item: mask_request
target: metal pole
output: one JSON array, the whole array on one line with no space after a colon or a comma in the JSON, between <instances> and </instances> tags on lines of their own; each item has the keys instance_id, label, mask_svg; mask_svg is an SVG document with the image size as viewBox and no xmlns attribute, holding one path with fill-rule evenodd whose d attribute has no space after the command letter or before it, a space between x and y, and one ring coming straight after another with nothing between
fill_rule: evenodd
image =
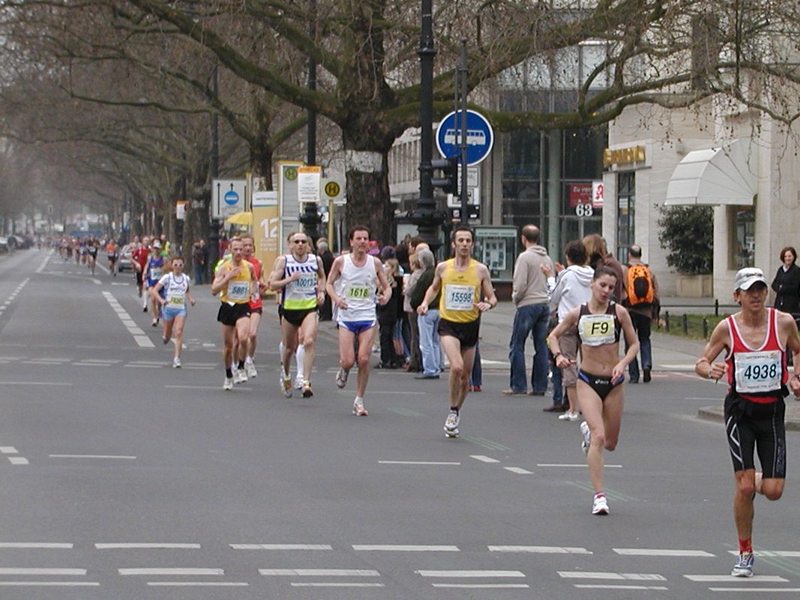
<instances>
[{"instance_id":1,"label":"metal pole","mask_svg":"<svg viewBox=\"0 0 800 600\"><path fill-rule=\"evenodd\" d=\"M216 112L212 110L211 117L211 140L210 163L210 178L213 187L213 181L219 176L219 143L218 116ZM213 270L219 258L219 243L221 224L220 219L212 218L210 223L208 256L209 258L207 267L210 268L209 274L213 276ZM214 64L211 76L211 90L214 97L216 98L218 94L218 65ZM213 202L213 189L211 196Z\"/></svg>"},{"instance_id":2,"label":"metal pole","mask_svg":"<svg viewBox=\"0 0 800 600\"><path fill-rule=\"evenodd\" d=\"M468 224L468 218L467 165L468 161L467 152L467 94L468 86L467 78L468 72L467 59L466 40L462 40L461 52L458 70L459 76L458 78L459 82L458 88L460 117L460 169L461 173L460 188L460 196L461 224Z\"/></svg>"},{"instance_id":3,"label":"metal pole","mask_svg":"<svg viewBox=\"0 0 800 600\"><path fill-rule=\"evenodd\" d=\"M306 233L315 245L319 236L318 229L319 219L317 202L307 202L304 207L304 211L300 218ZM316 165L317 123L317 114L315 110L308 108L307 113L308 122L307 127L307 165L311 166ZM313 56L309 56L308 65L308 89L313 91L317 89L316 61ZM309 27L309 33L312 40L316 38L316 20L312 17ZM316 15L317 0L309 0L310 15Z\"/></svg>"}]
</instances>

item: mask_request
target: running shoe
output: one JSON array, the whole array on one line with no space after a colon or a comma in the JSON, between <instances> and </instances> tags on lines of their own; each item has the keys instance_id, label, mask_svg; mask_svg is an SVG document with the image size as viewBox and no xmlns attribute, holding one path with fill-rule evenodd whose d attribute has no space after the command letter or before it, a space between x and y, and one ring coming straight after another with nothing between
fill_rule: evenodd
<instances>
[{"instance_id":1,"label":"running shoe","mask_svg":"<svg viewBox=\"0 0 800 600\"><path fill-rule=\"evenodd\" d=\"M731 576L738 577L753 577L753 571L754 557L753 553L741 553L738 557L737 561L731 572Z\"/></svg>"},{"instance_id":2,"label":"running shoe","mask_svg":"<svg viewBox=\"0 0 800 600\"><path fill-rule=\"evenodd\" d=\"M298 374L294 381L294 388L298 390L302 390L304 381L302 375Z\"/></svg>"},{"instance_id":3,"label":"running shoe","mask_svg":"<svg viewBox=\"0 0 800 600\"><path fill-rule=\"evenodd\" d=\"M357 416L368 416L368 412L365 407L363 399L359 398L355 398L353 405L353 414Z\"/></svg>"},{"instance_id":4,"label":"running shoe","mask_svg":"<svg viewBox=\"0 0 800 600\"><path fill-rule=\"evenodd\" d=\"M258 373L254 363L250 362L245 364L245 371L248 378L256 378Z\"/></svg>"},{"instance_id":5,"label":"running shoe","mask_svg":"<svg viewBox=\"0 0 800 600\"><path fill-rule=\"evenodd\" d=\"M181 368L182 364L180 358L176 357L175 357L173 361L173 368Z\"/></svg>"},{"instance_id":6,"label":"running shoe","mask_svg":"<svg viewBox=\"0 0 800 600\"><path fill-rule=\"evenodd\" d=\"M292 386L292 382L291 377L281 374L281 391L286 398L291 398L293 393Z\"/></svg>"},{"instance_id":7,"label":"running shoe","mask_svg":"<svg viewBox=\"0 0 800 600\"><path fill-rule=\"evenodd\" d=\"M567 411L558 416L558 420L567 421L573 422L579 420L579 413L577 412Z\"/></svg>"},{"instance_id":8,"label":"running shoe","mask_svg":"<svg viewBox=\"0 0 800 600\"><path fill-rule=\"evenodd\" d=\"M305 398L309 398L313 396L313 393L310 382L306 381L304 381L302 385L302 396Z\"/></svg>"},{"instance_id":9,"label":"running shoe","mask_svg":"<svg viewBox=\"0 0 800 600\"><path fill-rule=\"evenodd\" d=\"M248 381L248 376L244 369L238 369L238 368L233 371L234 375L234 383L239 384L244 383Z\"/></svg>"},{"instance_id":10,"label":"running shoe","mask_svg":"<svg viewBox=\"0 0 800 600\"><path fill-rule=\"evenodd\" d=\"M454 411L450 411L448 415L445 422L444 427L445 434L449 437L456 437L459 435L459 431L458 427L460 422L460 414Z\"/></svg>"},{"instance_id":11,"label":"running shoe","mask_svg":"<svg viewBox=\"0 0 800 600\"><path fill-rule=\"evenodd\" d=\"M606 497L604 494L595 494L593 501L592 512L593 515L609 515L609 509Z\"/></svg>"},{"instance_id":12,"label":"running shoe","mask_svg":"<svg viewBox=\"0 0 800 600\"><path fill-rule=\"evenodd\" d=\"M583 421L580 425L580 431L582 435L583 439L581 445L584 454L588 454L589 449L591 440L591 434L590 429L587 422Z\"/></svg>"},{"instance_id":13,"label":"running shoe","mask_svg":"<svg viewBox=\"0 0 800 600\"><path fill-rule=\"evenodd\" d=\"M170 340L166 336L162 336L162 341L164 345L168 344Z\"/></svg>"},{"instance_id":14,"label":"running shoe","mask_svg":"<svg viewBox=\"0 0 800 600\"><path fill-rule=\"evenodd\" d=\"M234 385L233 378L228 378L227 376L224 380L223 386L223 390L230 391L228 390L233 390Z\"/></svg>"},{"instance_id":15,"label":"running shoe","mask_svg":"<svg viewBox=\"0 0 800 600\"><path fill-rule=\"evenodd\" d=\"M341 389L345 387L348 379L349 372L343 368L340 367L336 374L336 383L337 387Z\"/></svg>"}]
</instances>

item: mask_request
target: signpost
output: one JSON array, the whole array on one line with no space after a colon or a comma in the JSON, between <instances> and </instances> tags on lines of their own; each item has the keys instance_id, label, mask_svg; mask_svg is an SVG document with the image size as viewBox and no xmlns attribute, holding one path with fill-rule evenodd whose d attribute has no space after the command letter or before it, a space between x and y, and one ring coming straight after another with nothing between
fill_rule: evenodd
<instances>
[{"instance_id":1,"label":"signpost","mask_svg":"<svg viewBox=\"0 0 800 600\"><path fill-rule=\"evenodd\" d=\"M233 214L247 210L246 202L247 190L247 181L243 179L230 180L214 179L212 183L212 218L223 220Z\"/></svg>"},{"instance_id":2,"label":"signpost","mask_svg":"<svg viewBox=\"0 0 800 600\"><path fill-rule=\"evenodd\" d=\"M484 116L474 110L467 110L466 129L467 163L470 166L478 164L487 158L491 152L494 142L494 134L490 123ZM460 156L461 119L462 111L453 111L443 118L437 129L436 136L436 145L441 155L446 158Z\"/></svg>"}]
</instances>

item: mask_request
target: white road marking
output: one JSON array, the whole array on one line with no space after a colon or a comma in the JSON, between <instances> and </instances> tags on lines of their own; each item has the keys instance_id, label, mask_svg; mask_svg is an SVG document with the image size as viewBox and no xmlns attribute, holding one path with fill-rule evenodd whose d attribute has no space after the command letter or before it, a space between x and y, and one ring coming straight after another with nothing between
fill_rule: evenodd
<instances>
[{"instance_id":1,"label":"white road marking","mask_svg":"<svg viewBox=\"0 0 800 600\"><path fill-rule=\"evenodd\" d=\"M659 574L616 573L614 572L597 572L575 571L557 571L559 576L566 579L589 579L612 580L658 581L666 581L666 577Z\"/></svg>"},{"instance_id":2,"label":"white road marking","mask_svg":"<svg viewBox=\"0 0 800 600\"><path fill-rule=\"evenodd\" d=\"M232 549L243 550L315 550L332 550L332 546L325 544L228 544Z\"/></svg>"},{"instance_id":3,"label":"white road marking","mask_svg":"<svg viewBox=\"0 0 800 600\"><path fill-rule=\"evenodd\" d=\"M483 455L470 455L470 457L476 460L486 463L499 463L500 461L496 459Z\"/></svg>"},{"instance_id":4,"label":"white road marking","mask_svg":"<svg viewBox=\"0 0 800 600\"><path fill-rule=\"evenodd\" d=\"M512 578L524 578L525 574L519 571L491 570L417 570L416 573L423 577L440 578L458 578L456 577L473 578L501 577Z\"/></svg>"},{"instance_id":5,"label":"white road marking","mask_svg":"<svg viewBox=\"0 0 800 600\"><path fill-rule=\"evenodd\" d=\"M800 551L790 551L768 550L759 550L755 552L756 556L770 557L771 556L777 557L794 558L800 558ZM739 552L737 551L729 551L729 555L738 556Z\"/></svg>"},{"instance_id":6,"label":"white road marking","mask_svg":"<svg viewBox=\"0 0 800 600\"><path fill-rule=\"evenodd\" d=\"M100 550L117 549L201 549L201 545L194 543L95 543L94 545L96 549Z\"/></svg>"},{"instance_id":7,"label":"white road marking","mask_svg":"<svg viewBox=\"0 0 800 600\"><path fill-rule=\"evenodd\" d=\"M388 460L379 460L378 463L380 464L395 465L407 465L450 466L459 466L462 464L459 462L435 461L402 461L398 460L394 461Z\"/></svg>"},{"instance_id":8,"label":"white road marking","mask_svg":"<svg viewBox=\"0 0 800 600\"><path fill-rule=\"evenodd\" d=\"M633 585L626 585L618 584L620 585L602 584L576 584L575 587L581 589L597 589L620 590L641 590L664 591L668 590L669 588L665 586L655 586Z\"/></svg>"},{"instance_id":9,"label":"white road marking","mask_svg":"<svg viewBox=\"0 0 800 600\"><path fill-rule=\"evenodd\" d=\"M459 547L452 545L352 545L354 551L374 551L397 552L460 552Z\"/></svg>"},{"instance_id":10,"label":"white road marking","mask_svg":"<svg viewBox=\"0 0 800 600\"><path fill-rule=\"evenodd\" d=\"M88 573L86 569L74 568L24 568L4 567L0 569L0 575L39 575L68 576L84 576Z\"/></svg>"},{"instance_id":11,"label":"white road marking","mask_svg":"<svg viewBox=\"0 0 800 600\"><path fill-rule=\"evenodd\" d=\"M35 272L37 273L41 273L47 264L53 252L53 250L52 250L46 254L43 260L38 267Z\"/></svg>"},{"instance_id":12,"label":"white road marking","mask_svg":"<svg viewBox=\"0 0 800 600\"><path fill-rule=\"evenodd\" d=\"M520 474L533 474L532 472L527 470L520 467L503 467L504 469L513 473Z\"/></svg>"},{"instance_id":13,"label":"white road marking","mask_svg":"<svg viewBox=\"0 0 800 600\"><path fill-rule=\"evenodd\" d=\"M250 585L245 582L147 582L147 586L162 587L246 587Z\"/></svg>"},{"instance_id":14,"label":"white road marking","mask_svg":"<svg viewBox=\"0 0 800 600\"><path fill-rule=\"evenodd\" d=\"M615 553L626 556L644 556L667 557L715 557L715 554L700 550L663 549L648 549L626 548L612 548Z\"/></svg>"},{"instance_id":15,"label":"white road marking","mask_svg":"<svg viewBox=\"0 0 800 600\"><path fill-rule=\"evenodd\" d=\"M585 468L587 467L586 463L563 464L561 463L538 463L536 467L549 468L547 467L562 468ZM622 468L622 465L616 464L605 464L603 468Z\"/></svg>"},{"instance_id":16,"label":"white road marking","mask_svg":"<svg viewBox=\"0 0 800 600\"><path fill-rule=\"evenodd\" d=\"M28 465L29 463L28 459L27 459L23 457L9 457L9 462L13 465Z\"/></svg>"},{"instance_id":17,"label":"white road marking","mask_svg":"<svg viewBox=\"0 0 800 600\"><path fill-rule=\"evenodd\" d=\"M684 577L689 580L695 582L711 583L718 582L735 582L740 583L744 581L756 583L760 582L781 583L790 581L780 576L775 576L757 575L745 580L739 577L735 577L731 575L686 575L685 573Z\"/></svg>"},{"instance_id":18,"label":"white road marking","mask_svg":"<svg viewBox=\"0 0 800 600\"><path fill-rule=\"evenodd\" d=\"M343 588L379 588L386 587L381 583L354 583L332 582L325 583L319 582L293 582L289 585L293 587L320 587Z\"/></svg>"},{"instance_id":19,"label":"white road marking","mask_svg":"<svg viewBox=\"0 0 800 600\"><path fill-rule=\"evenodd\" d=\"M81 454L50 454L49 458L64 458L87 459L99 459L136 460L137 456L121 455L103 455Z\"/></svg>"},{"instance_id":20,"label":"white road marking","mask_svg":"<svg viewBox=\"0 0 800 600\"><path fill-rule=\"evenodd\" d=\"M531 586L527 584L468 584L434 583L433 582L432 587L439 588L464 589L527 589Z\"/></svg>"},{"instance_id":21,"label":"white road marking","mask_svg":"<svg viewBox=\"0 0 800 600\"><path fill-rule=\"evenodd\" d=\"M181 567L179 568L122 568L118 569L119 575L140 575L157 576L161 575L166 576L219 576L224 575L224 570L216 568L189 568Z\"/></svg>"},{"instance_id":22,"label":"white road marking","mask_svg":"<svg viewBox=\"0 0 800 600\"><path fill-rule=\"evenodd\" d=\"M74 385L69 382L53 382L31 381L0 381L0 385L22 385L45 386L58 386L69 387Z\"/></svg>"},{"instance_id":23,"label":"white road marking","mask_svg":"<svg viewBox=\"0 0 800 600\"><path fill-rule=\"evenodd\" d=\"M0 549L71 549L75 546L71 543L55 543L43 542L39 543L35 542L0 542Z\"/></svg>"},{"instance_id":24,"label":"white road marking","mask_svg":"<svg viewBox=\"0 0 800 600\"><path fill-rule=\"evenodd\" d=\"M96 587L100 586L100 582L88 582L66 581L62 582L56 581L0 581L0 586L5 587Z\"/></svg>"},{"instance_id":25,"label":"white road marking","mask_svg":"<svg viewBox=\"0 0 800 600\"><path fill-rule=\"evenodd\" d=\"M8 446L2 446L4 447L0 447L0 453L5 454L18 454L18 450L14 447Z\"/></svg>"},{"instance_id":26,"label":"white road marking","mask_svg":"<svg viewBox=\"0 0 800 600\"><path fill-rule=\"evenodd\" d=\"M594 553L584 548L576 547L540 546L488 546L488 550L491 552L516 553L529 553L552 554L573 554L590 555Z\"/></svg>"},{"instance_id":27,"label":"white road marking","mask_svg":"<svg viewBox=\"0 0 800 600\"><path fill-rule=\"evenodd\" d=\"M135 324L132 326L126 323L132 323L133 320L127 312L110 292L104 291L102 293L111 307L120 319L126 329L133 337L137 344L141 347L154 348L155 346L142 329Z\"/></svg>"},{"instance_id":28,"label":"white road marking","mask_svg":"<svg viewBox=\"0 0 800 600\"><path fill-rule=\"evenodd\" d=\"M380 573L376 570L344 569L259 569L259 574L263 576L296 576L319 577L379 577Z\"/></svg>"},{"instance_id":29,"label":"white road marking","mask_svg":"<svg viewBox=\"0 0 800 600\"><path fill-rule=\"evenodd\" d=\"M741 588L729 587L708 587L709 591L722 592L736 592L755 593L753 592L762 593L800 593L800 588L751 588L745 587Z\"/></svg>"}]
</instances>

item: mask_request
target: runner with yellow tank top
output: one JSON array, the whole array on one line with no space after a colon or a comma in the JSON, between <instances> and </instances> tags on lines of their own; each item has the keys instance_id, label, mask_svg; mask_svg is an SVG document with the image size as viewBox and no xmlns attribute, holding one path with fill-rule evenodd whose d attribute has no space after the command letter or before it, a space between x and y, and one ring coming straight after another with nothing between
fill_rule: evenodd
<instances>
[{"instance_id":1,"label":"runner with yellow tank top","mask_svg":"<svg viewBox=\"0 0 800 600\"><path fill-rule=\"evenodd\" d=\"M281 372L281 390L285 397L292 397L292 383L289 371L289 366L299 344L304 347L302 395L306 398L313 396L310 379L315 356L315 346L319 321L318 308L324 301L324 292L326 280L321 259L310 252L310 240L304 232L292 232L287 238L290 248L290 253L277 258L267 284L272 290L281 290L281 301L279 309L281 320L282 341Z\"/></svg>"},{"instance_id":2,"label":"runner with yellow tank top","mask_svg":"<svg viewBox=\"0 0 800 600\"><path fill-rule=\"evenodd\" d=\"M244 367L248 349L250 322L250 299L256 285L251 265L243 257L243 245L241 239L235 238L230 242L231 259L224 262L218 267L211 289L212 294L220 294L221 305L216 319L222 324L223 346L223 360L226 373L223 389L231 391L234 382L238 384L247 381L248 377ZM232 368L234 340L238 336L237 369Z\"/></svg>"},{"instance_id":3,"label":"runner with yellow tank top","mask_svg":"<svg viewBox=\"0 0 800 600\"><path fill-rule=\"evenodd\" d=\"M497 306L497 301L487 267L471 257L474 244L473 231L467 226L463 225L456 228L451 236L455 257L438 265L431 285L417 311L420 316L426 314L431 301L441 292L439 308L440 318L438 329L442 347L450 364L449 387L450 411L445 422L444 429L446 436L451 438L459 436L460 411L467 393L479 334L480 314Z\"/></svg>"}]
</instances>

